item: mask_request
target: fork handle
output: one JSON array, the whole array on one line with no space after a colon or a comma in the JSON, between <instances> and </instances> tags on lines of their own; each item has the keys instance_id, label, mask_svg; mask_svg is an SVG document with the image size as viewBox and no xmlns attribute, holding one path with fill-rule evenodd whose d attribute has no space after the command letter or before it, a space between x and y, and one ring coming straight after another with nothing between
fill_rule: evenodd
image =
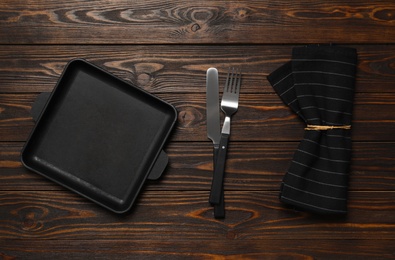
<instances>
[{"instance_id":1,"label":"fork handle","mask_svg":"<svg viewBox=\"0 0 395 260\"><path fill-rule=\"evenodd\" d=\"M215 164L214 174L213 177L210 196L210 200L209 198L210 203L215 205L220 204L222 195L223 186L224 178L224 174L226 158L228 146L229 134L222 133L221 135L221 139L219 144L219 148L217 160Z\"/></svg>"}]
</instances>

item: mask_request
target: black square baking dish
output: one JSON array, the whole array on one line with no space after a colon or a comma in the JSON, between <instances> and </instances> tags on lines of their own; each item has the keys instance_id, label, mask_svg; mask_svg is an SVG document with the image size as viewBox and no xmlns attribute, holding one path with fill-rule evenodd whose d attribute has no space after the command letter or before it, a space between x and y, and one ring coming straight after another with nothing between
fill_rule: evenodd
<instances>
[{"instance_id":1,"label":"black square baking dish","mask_svg":"<svg viewBox=\"0 0 395 260\"><path fill-rule=\"evenodd\" d=\"M117 213L122 213L129 210L151 172L164 169L168 159L162 150L175 124L177 117L177 110L170 104L86 61L79 59L70 61L61 76L55 88L50 95L22 152L22 162L24 166Z\"/></svg>"}]
</instances>

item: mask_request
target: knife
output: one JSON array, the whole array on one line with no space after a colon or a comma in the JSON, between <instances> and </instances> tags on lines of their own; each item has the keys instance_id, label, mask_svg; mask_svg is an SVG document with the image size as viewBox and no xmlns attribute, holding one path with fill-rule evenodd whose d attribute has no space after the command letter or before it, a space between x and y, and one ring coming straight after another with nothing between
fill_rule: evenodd
<instances>
[{"instance_id":1,"label":"knife","mask_svg":"<svg viewBox=\"0 0 395 260\"><path fill-rule=\"evenodd\" d=\"M206 76L206 102L207 134L208 138L212 140L213 144L213 154L214 170L215 166L219 149L220 135L220 119L219 96L218 72L216 68L208 68ZM214 214L215 218L224 218L225 215L223 189L222 191L220 203L214 206Z\"/></svg>"}]
</instances>

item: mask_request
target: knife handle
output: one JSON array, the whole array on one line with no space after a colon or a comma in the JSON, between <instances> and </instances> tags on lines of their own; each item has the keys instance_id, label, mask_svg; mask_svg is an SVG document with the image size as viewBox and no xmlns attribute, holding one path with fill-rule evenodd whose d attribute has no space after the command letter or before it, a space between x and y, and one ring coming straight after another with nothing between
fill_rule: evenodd
<instances>
[{"instance_id":1,"label":"knife handle","mask_svg":"<svg viewBox=\"0 0 395 260\"><path fill-rule=\"evenodd\" d=\"M224 191L223 186L222 184L221 193L221 197L220 202L217 206L215 203L214 208L214 217L217 219L221 219L225 217L225 212L224 195ZM219 146L213 148L213 161L214 169L215 169L219 151ZM214 175L214 171L213 169L213 173Z\"/></svg>"},{"instance_id":2,"label":"knife handle","mask_svg":"<svg viewBox=\"0 0 395 260\"><path fill-rule=\"evenodd\" d=\"M210 197L209 202L210 200L210 203L215 205L220 204L222 189L223 189L224 175L225 166L227 150L228 146L229 134L223 134L222 133L220 142L219 147L218 157L216 162L215 167L212 183Z\"/></svg>"}]
</instances>

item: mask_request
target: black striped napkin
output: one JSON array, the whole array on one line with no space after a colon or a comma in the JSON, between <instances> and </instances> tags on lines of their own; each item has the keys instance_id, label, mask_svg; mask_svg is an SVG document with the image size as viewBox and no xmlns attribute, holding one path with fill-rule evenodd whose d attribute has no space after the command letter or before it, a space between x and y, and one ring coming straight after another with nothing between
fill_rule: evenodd
<instances>
[{"instance_id":1,"label":"black striped napkin","mask_svg":"<svg viewBox=\"0 0 395 260\"><path fill-rule=\"evenodd\" d=\"M351 48L328 46L309 46L294 48L291 61L285 64L267 77L269 81L284 103L290 107L307 125L303 139L297 148L290 166L283 179L280 195L280 201L308 211L323 214L343 214L347 213L348 176L351 157L351 126L354 92L357 57L356 49Z\"/></svg>"}]
</instances>

